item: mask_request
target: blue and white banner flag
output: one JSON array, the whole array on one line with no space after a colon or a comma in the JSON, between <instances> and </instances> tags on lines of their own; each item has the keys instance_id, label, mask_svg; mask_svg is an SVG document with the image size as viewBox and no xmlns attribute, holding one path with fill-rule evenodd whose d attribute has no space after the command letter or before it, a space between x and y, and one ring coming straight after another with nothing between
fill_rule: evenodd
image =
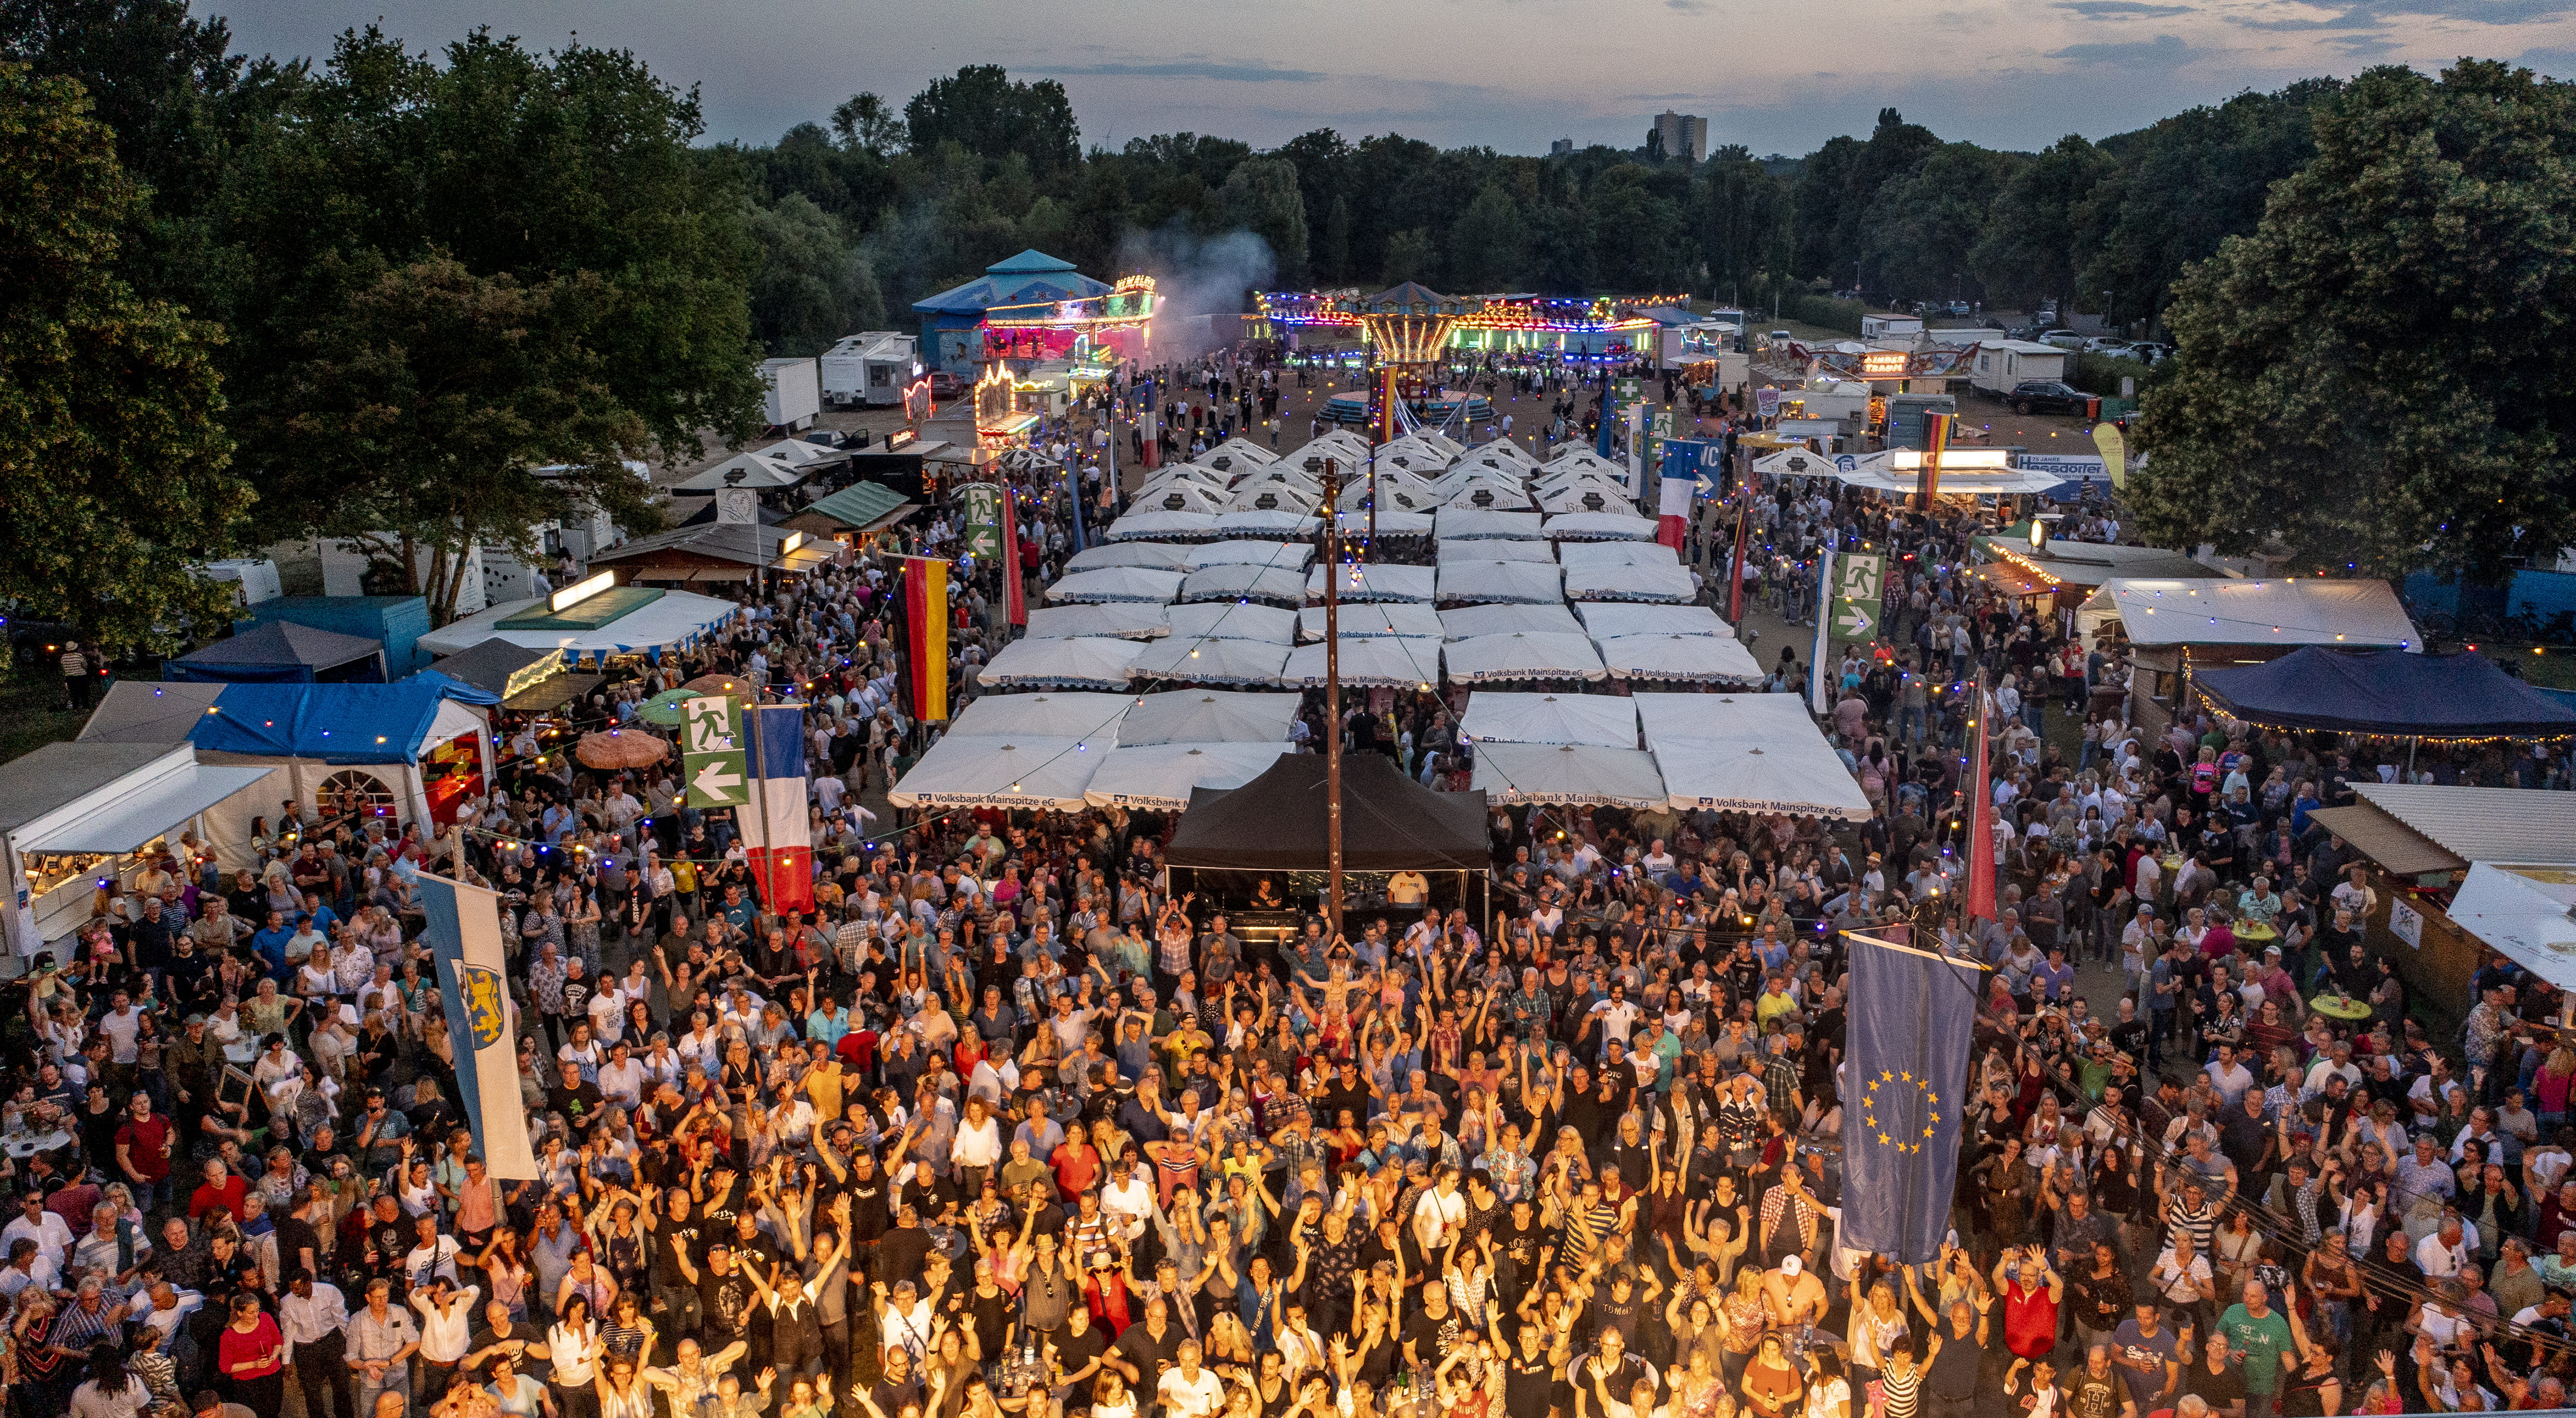
<instances>
[{"instance_id":1,"label":"blue and white banner flag","mask_svg":"<svg viewBox=\"0 0 2576 1418\"><path fill-rule=\"evenodd\" d=\"M443 1000L457 1077L476 1152L484 1159L489 1175L504 1180L535 1180L541 1175L531 1147L521 1090L517 1040L511 1012L500 897L496 892L423 872L417 882Z\"/></svg>"}]
</instances>

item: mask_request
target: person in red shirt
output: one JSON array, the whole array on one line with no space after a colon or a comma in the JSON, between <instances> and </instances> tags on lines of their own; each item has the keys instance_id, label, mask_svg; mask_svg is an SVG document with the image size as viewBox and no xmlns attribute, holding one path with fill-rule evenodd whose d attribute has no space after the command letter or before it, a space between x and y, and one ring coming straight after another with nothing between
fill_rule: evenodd
<instances>
[{"instance_id":1,"label":"person in red shirt","mask_svg":"<svg viewBox=\"0 0 2576 1418\"><path fill-rule=\"evenodd\" d=\"M242 1178L231 1174L222 1159L208 1159L204 1165L204 1183L194 1191L188 1211L189 1219L194 1223L217 1209L228 1211L236 1224L246 1220L247 1182Z\"/></svg>"},{"instance_id":2,"label":"person in red shirt","mask_svg":"<svg viewBox=\"0 0 2576 1418\"><path fill-rule=\"evenodd\" d=\"M1991 1276L1997 1291L2004 1298L2006 1314L2005 1336L2008 1349L2020 1358L2035 1362L2045 1359L2056 1348L2059 1307L2065 1285L2048 1260L2045 1246L2032 1245L2006 1251Z\"/></svg>"},{"instance_id":3,"label":"person in red shirt","mask_svg":"<svg viewBox=\"0 0 2576 1418\"><path fill-rule=\"evenodd\" d=\"M120 1125L115 1137L116 1161L119 1170L132 1182L140 1204L148 1210L156 1210L171 1200L171 1156L176 1138L170 1120L153 1113L149 1097L138 1091L129 1102L127 1120Z\"/></svg>"}]
</instances>

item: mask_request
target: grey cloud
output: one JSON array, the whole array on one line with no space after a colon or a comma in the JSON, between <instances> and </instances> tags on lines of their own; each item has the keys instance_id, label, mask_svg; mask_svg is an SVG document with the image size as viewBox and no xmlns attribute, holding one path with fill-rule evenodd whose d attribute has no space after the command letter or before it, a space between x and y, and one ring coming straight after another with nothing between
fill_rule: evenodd
<instances>
[{"instance_id":1,"label":"grey cloud","mask_svg":"<svg viewBox=\"0 0 2576 1418\"><path fill-rule=\"evenodd\" d=\"M2059 0L2057 8L2088 18L2111 19L2166 17L2194 12L2196 7L2188 5L2148 3L2144 0Z\"/></svg>"},{"instance_id":2,"label":"grey cloud","mask_svg":"<svg viewBox=\"0 0 2576 1418\"><path fill-rule=\"evenodd\" d=\"M2532 48L2523 52L2515 62L2549 76L2564 78L2576 76L2576 50L2549 48Z\"/></svg>"},{"instance_id":3,"label":"grey cloud","mask_svg":"<svg viewBox=\"0 0 2576 1418\"><path fill-rule=\"evenodd\" d=\"M1254 64L1232 64L1204 61L1178 61L1157 63L1110 62L1086 65L1033 67L1030 72L1075 75L1139 77L1194 78L1231 82L1277 82L1316 83L1330 77L1322 72L1275 68Z\"/></svg>"},{"instance_id":4,"label":"grey cloud","mask_svg":"<svg viewBox=\"0 0 2576 1418\"><path fill-rule=\"evenodd\" d=\"M2151 40L2139 41L2080 43L2049 52L2045 57L2086 66L2124 65L2129 66L2176 67L2194 57L2195 52L2176 35L2160 35Z\"/></svg>"}]
</instances>

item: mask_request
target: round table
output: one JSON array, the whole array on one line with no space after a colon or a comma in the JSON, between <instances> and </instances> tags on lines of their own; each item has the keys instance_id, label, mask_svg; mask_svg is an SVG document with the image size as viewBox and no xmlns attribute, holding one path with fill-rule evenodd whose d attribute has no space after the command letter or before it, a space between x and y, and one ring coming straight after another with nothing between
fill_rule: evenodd
<instances>
[{"instance_id":1,"label":"round table","mask_svg":"<svg viewBox=\"0 0 2576 1418\"><path fill-rule=\"evenodd\" d=\"M52 1151L69 1145L72 1139L68 1132L58 1129L40 1134L24 1133L10 1135L0 1141L0 1148L14 1159L23 1160L39 1152Z\"/></svg>"},{"instance_id":2,"label":"round table","mask_svg":"<svg viewBox=\"0 0 2576 1418\"><path fill-rule=\"evenodd\" d=\"M2265 923L2248 921L2234 927L2234 934L2241 940L2259 944L2280 940L2280 934L2276 927Z\"/></svg>"},{"instance_id":3,"label":"round table","mask_svg":"<svg viewBox=\"0 0 2576 1418\"><path fill-rule=\"evenodd\" d=\"M2333 1019L2356 1022L2368 1019L2372 1013L2372 1006L2366 1001L2327 995L2312 998L2307 1006L2313 1011Z\"/></svg>"}]
</instances>

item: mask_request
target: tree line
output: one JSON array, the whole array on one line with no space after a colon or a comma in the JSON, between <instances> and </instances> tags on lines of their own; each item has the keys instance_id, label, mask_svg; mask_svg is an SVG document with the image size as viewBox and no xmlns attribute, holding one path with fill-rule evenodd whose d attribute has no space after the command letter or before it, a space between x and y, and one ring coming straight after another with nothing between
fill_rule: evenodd
<instances>
[{"instance_id":1,"label":"tree line","mask_svg":"<svg viewBox=\"0 0 2576 1418\"><path fill-rule=\"evenodd\" d=\"M909 303L1033 246L1105 276L1192 240L1249 231L1267 244L1273 285L1368 286L1411 279L1452 291L1679 292L1762 307L1856 285L1874 302L1923 297L2091 311L2171 325L2182 355L2152 383L2138 439L2170 470L2138 491L2142 523L2171 543L2257 544L2303 504L2300 487L2246 482L2275 464L2332 489L2338 460L2405 460L2402 518L2350 497L2324 501L2310 534L2352 562L2492 566L2495 545L2554 545L2566 520L2554 314L2567 254L2565 87L2496 65L2431 78L2398 69L2241 96L2098 142L2070 136L2036 154L1945 141L1894 112L1799 159L1729 147L1696 164L1602 146L1543 158L1318 129L1271 149L1188 132L1087 149L1063 87L971 65L896 103L864 92L768 144L706 143L700 102L623 52L578 44L545 53L479 30L429 52L368 27L314 59L250 58L181 0L0 0L0 271L15 299L0 326L0 494L22 535L0 544L0 601L74 622L115 647L169 644L222 611L185 564L304 535L391 534L409 584L446 612L475 543L520 546L578 501L644 531L658 518L628 461L691 455L757 433L759 356L810 353L853 330L910 324ZM2339 372L2296 389L2297 427L2241 403L2255 363L2303 349ZM2491 514L2449 517L2431 434L2448 428L2482 449ZM2330 190L2328 170L2372 192L2385 232L2285 199ZM2494 365L2507 349L2517 396L2468 401L2449 373ZM2317 231L2373 254L2330 290L2307 243ZM2352 347L2399 331L2459 350L2455 363ZM2212 526L2200 499L2216 487L2252 496ZM2309 451L2257 465L2265 438ZM2382 110L2436 124L2409 138Z\"/></svg>"}]
</instances>

